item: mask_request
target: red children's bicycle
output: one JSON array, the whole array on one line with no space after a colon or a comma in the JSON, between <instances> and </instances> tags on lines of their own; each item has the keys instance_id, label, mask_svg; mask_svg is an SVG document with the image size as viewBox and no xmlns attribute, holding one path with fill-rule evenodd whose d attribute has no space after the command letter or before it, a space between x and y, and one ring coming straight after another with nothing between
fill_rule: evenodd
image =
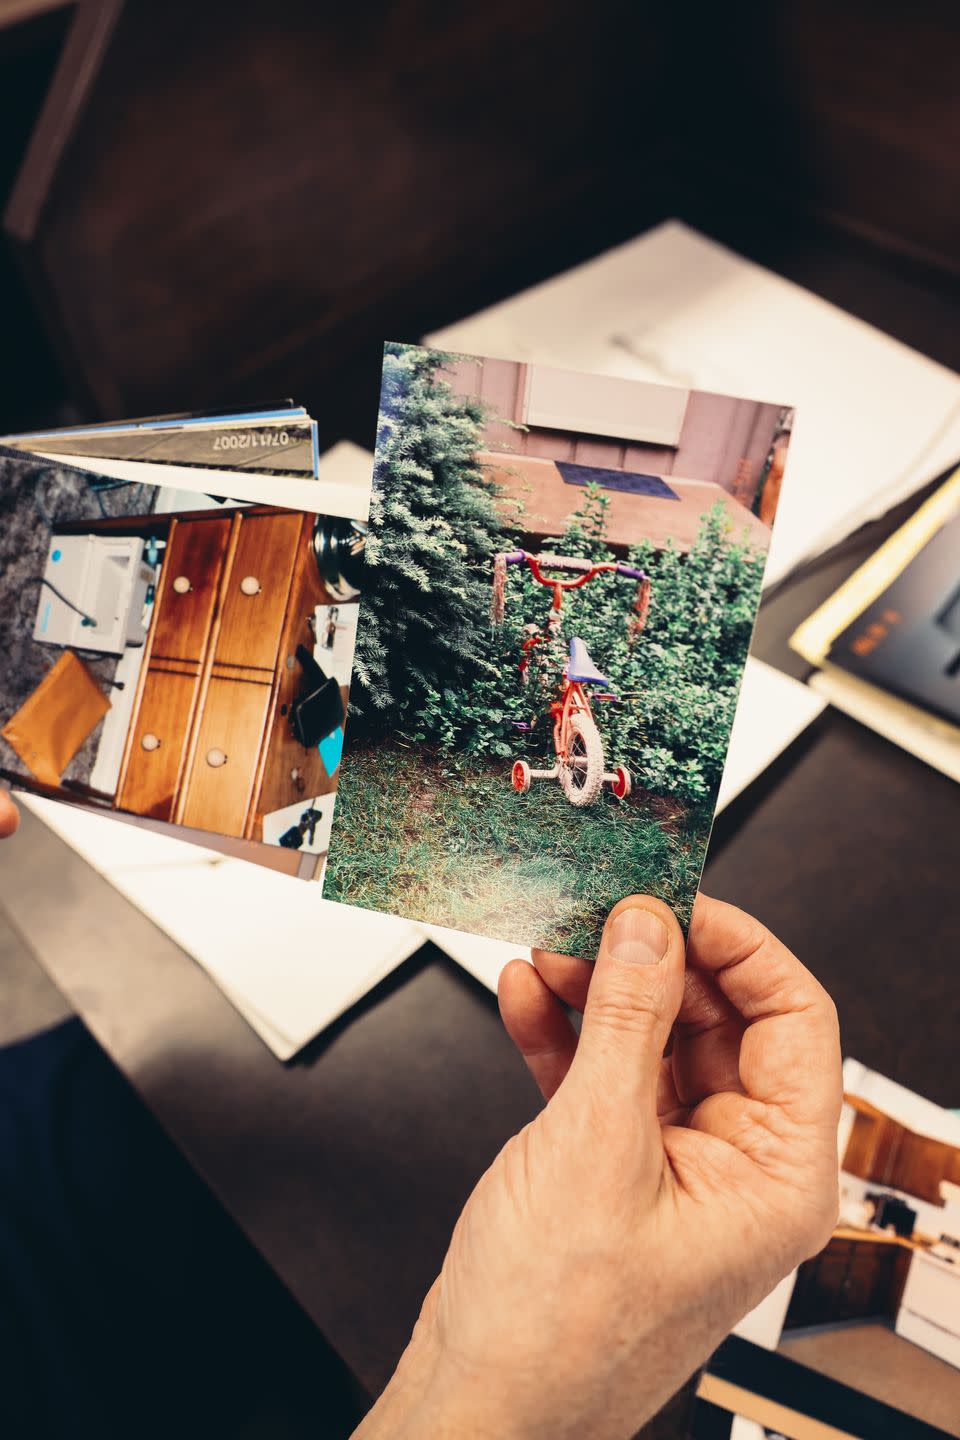
<instances>
[{"instance_id":1,"label":"red children's bicycle","mask_svg":"<svg viewBox=\"0 0 960 1440\"><path fill-rule=\"evenodd\" d=\"M507 566L526 564L535 580L553 593L545 630L530 625L519 668L526 683L536 658L552 649L561 651L558 679L548 709L553 722L553 744L557 762L549 769L533 769L525 759L513 762L512 781L515 790L524 794L535 779L558 779L568 801L579 808L595 803L606 782L618 798L625 799L631 791L630 771L621 763L607 771L602 739L592 711L590 689L596 700L611 701L618 699L607 678L599 672L580 637L572 636L567 653L561 625L563 591L579 588L603 573L612 573L639 582L629 626L632 637L638 635L645 622L650 600L650 581L643 571L618 561L596 564L581 558L549 555L535 556L521 550L495 556L493 615L498 623L503 617ZM520 729L531 730L534 722L515 722ZM546 571L572 574L574 578L561 578Z\"/></svg>"}]
</instances>

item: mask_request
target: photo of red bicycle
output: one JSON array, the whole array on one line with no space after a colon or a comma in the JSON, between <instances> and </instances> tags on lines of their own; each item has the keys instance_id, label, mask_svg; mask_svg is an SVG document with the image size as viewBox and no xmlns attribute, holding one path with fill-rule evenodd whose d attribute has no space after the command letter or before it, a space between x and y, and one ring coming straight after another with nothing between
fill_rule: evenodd
<instances>
[{"instance_id":1,"label":"photo of red bicycle","mask_svg":"<svg viewBox=\"0 0 960 1440\"><path fill-rule=\"evenodd\" d=\"M493 615L495 623L502 621L507 566L526 565L535 581L553 593L545 631L533 626L523 645L523 656L519 667L524 683L528 682L534 653L540 646L554 651L568 649L548 704L553 726L554 765L548 769L533 769L527 760L518 759L512 765L512 785L518 793L527 793L534 779L558 780L568 801L577 808L595 804L605 783L619 799L627 799L633 786L630 772L623 763L607 768L602 737L592 710L591 691L595 701L617 703L623 700L592 661L584 641L574 634L567 647L562 632L562 605L564 592L582 587L603 573L612 573L637 582L636 600L630 622L631 638L635 638L643 628L650 601L650 581L643 571L621 562L592 563L582 558L553 555L536 556L520 549L495 556ZM518 729L529 731L537 725L536 720L515 722Z\"/></svg>"},{"instance_id":2,"label":"photo of red bicycle","mask_svg":"<svg viewBox=\"0 0 960 1440\"><path fill-rule=\"evenodd\" d=\"M533 362L447 354L392 342L385 349L365 574L336 812L324 879L324 897L473 935L593 960L608 913L629 889L661 898L687 925L697 889L761 583L770 530L753 511L772 450L783 441L788 412L780 405L599 375L578 376Z\"/></svg>"}]
</instances>

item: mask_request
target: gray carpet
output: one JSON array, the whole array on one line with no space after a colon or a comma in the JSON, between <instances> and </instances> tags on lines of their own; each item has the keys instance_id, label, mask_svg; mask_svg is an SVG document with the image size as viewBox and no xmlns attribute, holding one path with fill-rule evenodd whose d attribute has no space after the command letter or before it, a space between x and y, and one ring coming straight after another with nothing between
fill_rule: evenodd
<instances>
[{"instance_id":1,"label":"gray carpet","mask_svg":"<svg viewBox=\"0 0 960 1440\"><path fill-rule=\"evenodd\" d=\"M7 721L27 699L62 653L57 647L38 643L31 638L40 590L35 579L43 574L51 529L57 523L85 519L95 520L107 515L144 514L152 512L156 487L127 484L98 493L94 487L97 476L25 457L0 446L0 654L5 658L0 673L0 726ZM95 760L101 726L96 727L65 772L63 779L87 783ZM78 652L106 693L116 672L117 658ZM8 744L0 736L0 766L23 774L25 767Z\"/></svg>"},{"instance_id":2,"label":"gray carpet","mask_svg":"<svg viewBox=\"0 0 960 1440\"><path fill-rule=\"evenodd\" d=\"M947 1435L960 1437L960 1370L901 1337L883 1322L866 1322L787 1332L778 1347L780 1354L842 1382L945 1431Z\"/></svg>"}]
</instances>

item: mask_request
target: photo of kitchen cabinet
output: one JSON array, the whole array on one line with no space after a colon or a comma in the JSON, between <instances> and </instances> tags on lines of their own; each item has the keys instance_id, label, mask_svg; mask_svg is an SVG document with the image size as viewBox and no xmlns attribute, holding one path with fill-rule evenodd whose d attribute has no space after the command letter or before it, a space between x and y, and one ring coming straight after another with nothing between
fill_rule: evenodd
<instances>
[{"instance_id":1,"label":"photo of kitchen cabinet","mask_svg":"<svg viewBox=\"0 0 960 1440\"><path fill-rule=\"evenodd\" d=\"M848 1094L845 1099L853 1112L852 1124L840 1168L846 1173L919 1198L933 1204L941 1204L940 1187L942 1180L960 1183L960 1148L933 1137L917 1133L863 1098Z\"/></svg>"},{"instance_id":2,"label":"photo of kitchen cabinet","mask_svg":"<svg viewBox=\"0 0 960 1440\"><path fill-rule=\"evenodd\" d=\"M910 1265L911 1250L884 1236L838 1229L823 1251L800 1267L785 1321L785 1330L826 1323L879 1320L895 1321Z\"/></svg>"},{"instance_id":3,"label":"photo of kitchen cabinet","mask_svg":"<svg viewBox=\"0 0 960 1440\"><path fill-rule=\"evenodd\" d=\"M960 1436L960 1189L955 1178L960 1167L960 1117L851 1059L844 1063L844 1105L838 1137L840 1220L825 1248L799 1265L780 1325L767 1342L782 1356L938 1427L941 1433Z\"/></svg>"}]
</instances>

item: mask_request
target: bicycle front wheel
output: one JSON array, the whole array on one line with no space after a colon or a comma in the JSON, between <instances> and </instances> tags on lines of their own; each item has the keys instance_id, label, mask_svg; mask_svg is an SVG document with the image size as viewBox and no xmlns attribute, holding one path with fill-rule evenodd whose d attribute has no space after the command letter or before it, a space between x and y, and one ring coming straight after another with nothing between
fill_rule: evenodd
<instances>
[{"instance_id":1,"label":"bicycle front wheel","mask_svg":"<svg viewBox=\"0 0 960 1440\"><path fill-rule=\"evenodd\" d=\"M560 782L566 797L571 804L581 807L593 804L599 797L603 785L604 761L602 741L594 719L590 714L581 712L572 715L569 722L567 760L561 765Z\"/></svg>"}]
</instances>

